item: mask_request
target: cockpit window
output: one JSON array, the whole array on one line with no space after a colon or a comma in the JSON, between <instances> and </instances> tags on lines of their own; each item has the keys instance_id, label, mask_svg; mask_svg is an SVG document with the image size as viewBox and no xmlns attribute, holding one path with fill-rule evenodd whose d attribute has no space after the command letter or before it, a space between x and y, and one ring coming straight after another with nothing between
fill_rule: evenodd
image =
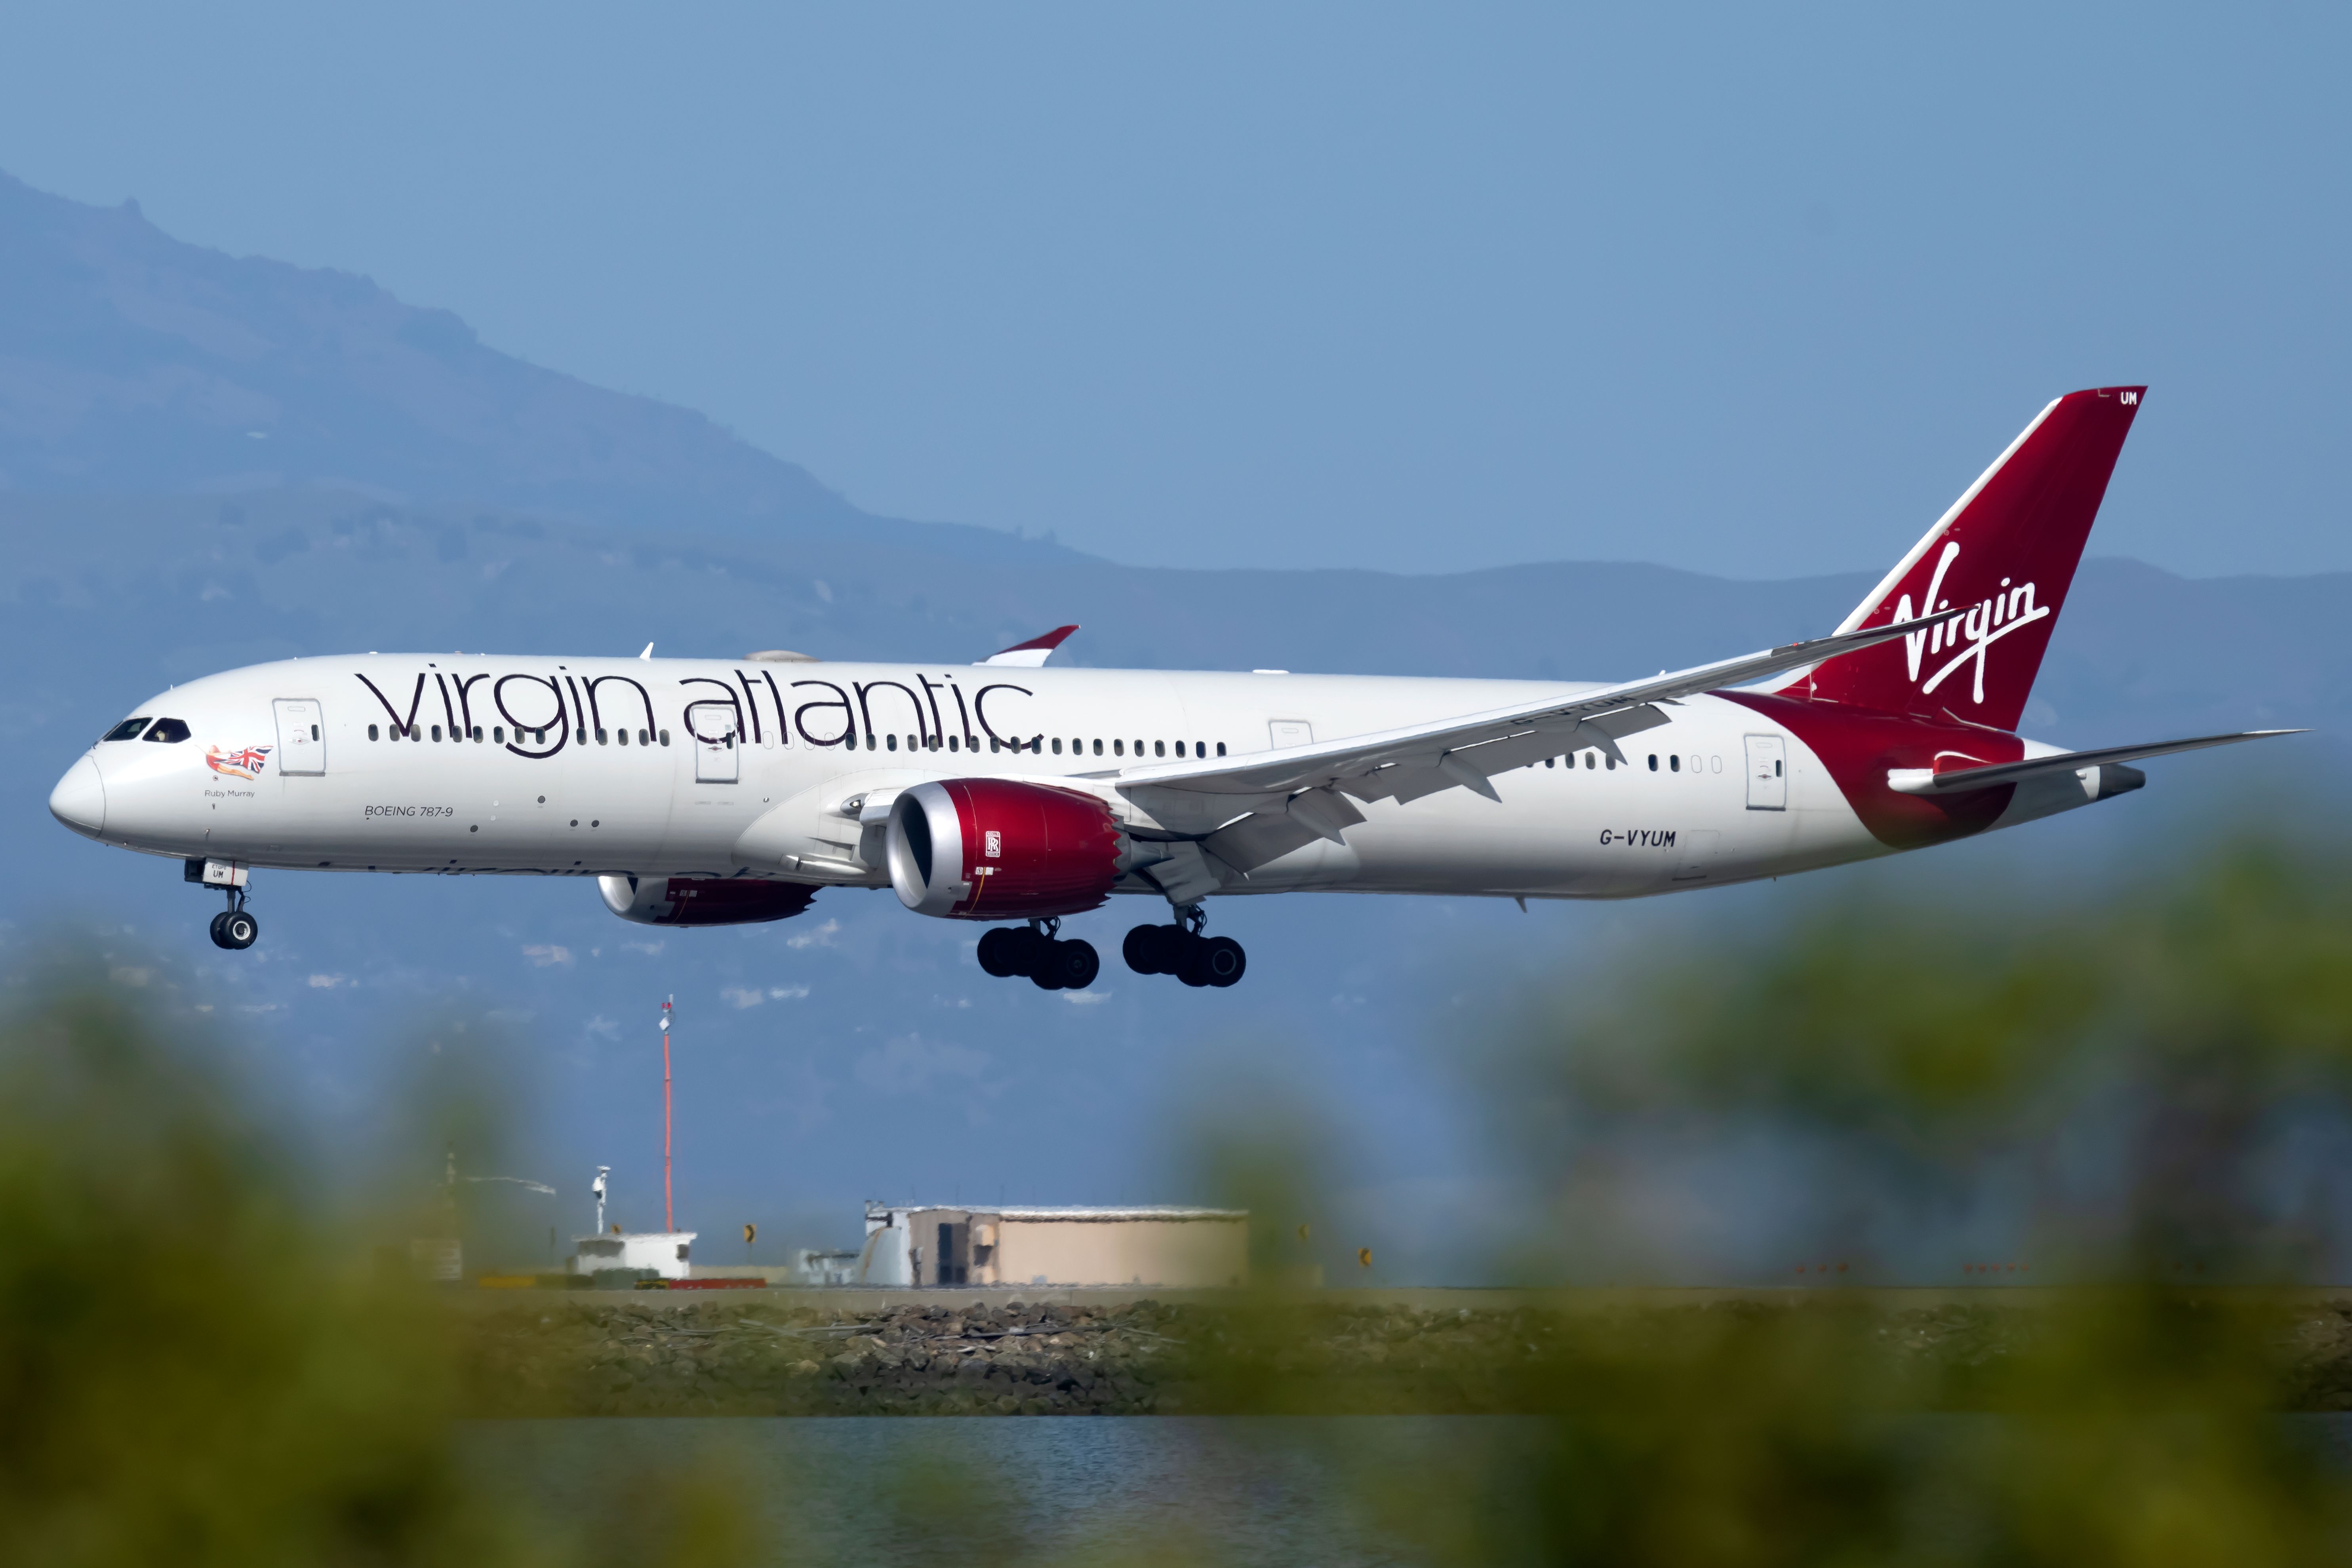
<instances>
[{"instance_id":1,"label":"cockpit window","mask_svg":"<svg viewBox=\"0 0 2352 1568\"><path fill-rule=\"evenodd\" d=\"M158 718L143 738L148 742L176 743L190 739L191 731L186 723L174 717Z\"/></svg>"},{"instance_id":2,"label":"cockpit window","mask_svg":"<svg viewBox=\"0 0 2352 1568\"><path fill-rule=\"evenodd\" d=\"M130 740L137 737L149 723L149 716L142 716L126 719L103 736L102 740L107 742Z\"/></svg>"}]
</instances>

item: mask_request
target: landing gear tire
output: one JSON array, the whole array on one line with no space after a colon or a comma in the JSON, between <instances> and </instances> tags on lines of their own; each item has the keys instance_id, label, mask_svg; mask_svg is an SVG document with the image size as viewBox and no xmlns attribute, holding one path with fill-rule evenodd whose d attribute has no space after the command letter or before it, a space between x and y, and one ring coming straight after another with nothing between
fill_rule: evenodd
<instances>
[{"instance_id":1,"label":"landing gear tire","mask_svg":"<svg viewBox=\"0 0 2352 1568\"><path fill-rule=\"evenodd\" d=\"M1099 973L1100 959L1094 946L1082 939L1045 942L1045 952L1030 974L1034 984L1045 990L1081 990L1089 987Z\"/></svg>"},{"instance_id":2,"label":"landing gear tire","mask_svg":"<svg viewBox=\"0 0 2352 1568\"><path fill-rule=\"evenodd\" d=\"M214 917L210 926L211 938L216 946L226 950L239 951L248 948L258 939L258 922L247 912L241 908L223 912Z\"/></svg>"},{"instance_id":3,"label":"landing gear tire","mask_svg":"<svg viewBox=\"0 0 2352 1568\"><path fill-rule=\"evenodd\" d=\"M1189 934L1175 925L1143 925L1130 929L1122 945L1122 956L1129 969L1139 975L1176 974Z\"/></svg>"},{"instance_id":4,"label":"landing gear tire","mask_svg":"<svg viewBox=\"0 0 2352 1568\"><path fill-rule=\"evenodd\" d=\"M1224 988L1236 984L1247 968L1245 952L1237 942L1223 936L1205 938L1192 935L1177 976L1186 986Z\"/></svg>"},{"instance_id":5,"label":"landing gear tire","mask_svg":"<svg viewBox=\"0 0 2352 1568\"><path fill-rule=\"evenodd\" d=\"M984 972L994 977L1013 977L1026 972L1020 964L1020 937L1034 935L1024 927L1007 927L998 926L984 932L978 944L978 960Z\"/></svg>"}]
</instances>

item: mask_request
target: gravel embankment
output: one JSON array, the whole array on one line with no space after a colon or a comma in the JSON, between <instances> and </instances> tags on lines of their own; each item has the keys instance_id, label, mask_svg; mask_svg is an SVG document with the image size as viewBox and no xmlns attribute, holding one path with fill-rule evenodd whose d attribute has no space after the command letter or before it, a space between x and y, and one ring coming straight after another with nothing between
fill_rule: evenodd
<instances>
[{"instance_id":1,"label":"gravel embankment","mask_svg":"<svg viewBox=\"0 0 2352 1568\"><path fill-rule=\"evenodd\" d=\"M1599 1312L1536 1305L1446 1311L1332 1301L1255 1316L1246 1304L1192 1302L903 1304L866 1310L657 1292L614 1294L526 1294L460 1313L469 1406L483 1416L705 1414L1134 1414L1255 1409L1509 1410L1577 1398L1579 1356L1596 1343L1672 1364L1711 1337L1805 1312L1832 1316L1854 1333L1847 1351L1932 1403L1969 1403L2052 1330L2053 1307L2024 1301L1786 1304L1759 1298ZM2305 1300L2235 1306L2238 1343L2257 1343L2284 1408L2352 1409L2352 1301Z\"/></svg>"},{"instance_id":2,"label":"gravel embankment","mask_svg":"<svg viewBox=\"0 0 2352 1568\"><path fill-rule=\"evenodd\" d=\"M485 1316L473 1326L471 1379L478 1404L499 1414L821 1413L1145 1413L1170 1406L1162 1390L1181 1342L1162 1330L1171 1310L1149 1301L1095 1309L1052 1304L952 1311L940 1305L903 1307L845 1319L819 1312L704 1301L677 1305L676 1297L649 1293L598 1300L564 1296Z\"/></svg>"}]
</instances>

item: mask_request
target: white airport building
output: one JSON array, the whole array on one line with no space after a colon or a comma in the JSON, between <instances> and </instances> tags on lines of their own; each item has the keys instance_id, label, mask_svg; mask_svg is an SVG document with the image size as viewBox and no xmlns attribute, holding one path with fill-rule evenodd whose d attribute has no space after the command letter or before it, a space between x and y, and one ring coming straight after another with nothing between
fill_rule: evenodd
<instances>
[{"instance_id":1,"label":"white airport building","mask_svg":"<svg viewBox=\"0 0 2352 1568\"><path fill-rule=\"evenodd\" d=\"M616 1229L606 1234L575 1237L575 1250L568 1264L570 1272L589 1275L606 1270L651 1270L663 1279L687 1279L691 1274L690 1248L697 1232L623 1233Z\"/></svg>"}]
</instances>

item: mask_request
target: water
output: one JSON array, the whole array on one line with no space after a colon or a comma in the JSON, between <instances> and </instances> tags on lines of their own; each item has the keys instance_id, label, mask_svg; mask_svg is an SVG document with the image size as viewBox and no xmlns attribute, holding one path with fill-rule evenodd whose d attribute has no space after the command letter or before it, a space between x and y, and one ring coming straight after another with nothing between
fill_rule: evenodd
<instances>
[{"instance_id":1,"label":"water","mask_svg":"<svg viewBox=\"0 0 2352 1568\"><path fill-rule=\"evenodd\" d=\"M883 1564L1076 1555L1096 1547L1120 1555L1164 1551L1178 1558L1244 1565L1382 1568L1416 1560L1381 1540L1356 1490L1367 1458L1387 1466L1448 1459L1524 1436L1525 1421L1499 1416L935 1418L887 1416L828 1418L623 1418L473 1423L466 1435L470 1458L490 1479L506 1480L557 1519L585 1526L612 1503L615 1478L714 1478L726 1495L751 1500L775 1561L833 1561Z\"/></svg>"},{"instance_id":2,"label":"water","mask_svg":"<svg viewBox=\"0 0 2352 1568\"><path fill-rule=\"evenodd\" d=\"M1380 1525L1379 1478L1492 1477L1543 1441L1542 1423L1519 1416L656 1418L479 1422L467 1426L464 1443L479 1477L512 1489L566 1534L613 1531L615 1518L695 1483L751 1512L765 1551L727 1562L896 1564L1111 1559L1311 1568L1379 1568L1426 1561L1426 1553ZM2288 1427L2352 1479L2352 1415L2283 1416ZM1894 1416L1890 1441L1948 1443L1999 1416Z\"/></svg>"}]
</instances>

